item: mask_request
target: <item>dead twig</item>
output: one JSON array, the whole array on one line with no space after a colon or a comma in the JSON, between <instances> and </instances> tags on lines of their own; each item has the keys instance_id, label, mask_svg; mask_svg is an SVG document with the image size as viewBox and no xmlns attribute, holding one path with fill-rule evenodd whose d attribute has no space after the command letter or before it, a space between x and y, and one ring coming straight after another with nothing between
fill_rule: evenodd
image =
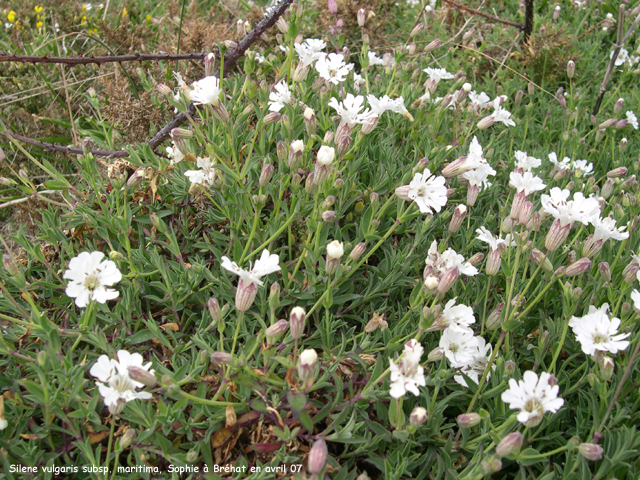
<instances>
[{"instance_id":1,"label":"dead twig","mask_svg":"<svg viewBox=\"0 0 640 480\"><path fill-rule=\"evenodd\" d=\"M620 6L618 23L617 40L609 65L602 83L600 87L599 94L595 103L592 113L595 117L599 111L604 95L606 92L607 85L612 75L615 63L621 48L623 47L637 25L640 21L640 13L636 18L627 31L623 38L622 33L624 18L624 13L625 7L622 5Z\"/></svg>"},{"instance_id":2,"label":"dead twig","mask_svg":"<svg viewBox=\"0 0 640 480\"><path fill-rule=\"evenodd\" d=\"M456 8L464 11L473 15L479 16L487 19L491 21L514 27L524 31L525 25L520 23L510 21L502 19L498 17L475 10L460 4L452 0L442 0L446 3Z\"/></svg>"},{"instance_id":3,"label":"dead twig","mask_svg":"<svg viewBox=\"0 0 640 480\"><path fill-rule=\"evenodd\" d=\"M263 33L269 28L274 25L280 16L282 15L292 2L292 0L283 0L276 5L268 16L264 18L238 43L237 47L225 54L224 59L224 75L227 76L237 64L238 59L244 55L249 47L258 40ZM173 118L170 122L157 132L148 144L153 150L168 137L172 129L178 127L187 121L187 117L193 117L196 112L196 108L194 104L190 103L186 113L180 113ZM220 77L220 70L218 69L214 76Z\"/></svg>"},{"instance_id":4,"label":"dead twig","mask_svg":"<svg viewBox=\"0 0 640 480\"><path fill-rule=\"evenodd\" d=\"M46 150L60 152L68 154L86 154L81 148L66 147L56 144L32 139L6 130L4 133L9 136L15 139L28 144L40 147ZM103 150L97 149L90 152L95 156L99 156L117 158L122 158L130 156L128 152L121 150L113 151L115 150Z\"/></svg>"},{"instance_id":5,"label":"dead twig","mask_svg":"<svg viewBox=\"0 0 640 480\"><path fill-rule=\"evenodd\" d=\"M140 62L145 61L168 61L191 60L203 60L207 53L191 52L193 53L173 54L164 53L156 54L148 54L138 53L122 55L94 56L85 57L81 56L58 57L40 56L30 56L4 53L0 53L0 62L9 62L28 63L35 64L39 63L52 64L65 64L71 66L96 64L94 65L102 65L108 63L118 63L136 61ZM220 55L216 53L218 59Z\"/></svg>"}]
</instances>

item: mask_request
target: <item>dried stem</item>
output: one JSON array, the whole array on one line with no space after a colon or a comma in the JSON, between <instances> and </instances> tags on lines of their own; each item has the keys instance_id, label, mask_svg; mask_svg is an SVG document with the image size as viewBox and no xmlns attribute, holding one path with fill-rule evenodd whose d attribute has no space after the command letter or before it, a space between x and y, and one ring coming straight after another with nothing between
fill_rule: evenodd
<instances>
[{"instance_id":1,"label":"dried stem","mask_svg":"<svg viewBox=\"0 0 640 480\"><path fill-rule=\"evenodd\" d=\"M512 26L521 30L525 29L525 25L520 23L504 20L498 17L489 14L483 13L460 4L452 0L442 0L446 3L456 8L464 11L473 15L480 16L489 20L506 25Z\"/></svg>"},{"instance_id":2,"label":"dried stem","mask_svg":"<svg viewBox=\"0 0 640 480\"><path fill-rule=\"evenodd\" d=\"M123 55L93 56L86 57L82 56L57 57L41 56L31 56L0 53L0 62L9 62L28 63L35 64L39 63L52 64L65 64L71 66L95 64L100 65L117 62L118 63L136 61L140 62L145 61L168 61L191 60L202 60L208 54L204 53L194 52L193 53L173 54L148 54L138 53ZM219 59L219 54L215 54Z\"/></svg>"},{"instance_id":3,"label":"dried stem","mask_svg":"<svg viewBox=\"0 0 640 480\"><path fill-rule=\"evenodd\" d=\"M273 10L270 14L258 23L238 44L236 48L226 53L224 57L224 75L227 76L236 65L239 58L244 55L248 48L257 41L266 30L275 24L278 19L285 11L292 2L292 0L282 0ZM193 117L196 112L196 108L194 104L190 103L186 113L180 113L173 118L170 122L157 132L155 136L147 143L153 150L168 137L172 129L181 125L186 122L188 117ZM220 69L214 75L219 77Z\"/></svg>"},{"instance_id":4,"label":"dried stem","mask_svg":"<svg viewBox=\"0 0 640 480\"><path fill-rule=\"evenodd\" d=\"M5 134L15 139L31 145L40 147L50 151L56 151L68 154L83 154L85 153L81 148L65 147L55 144L36 140L5 130ZM110 150L98 150L91 150L91 153L96 156L121 158L128 157L130 153L120 150L116 151Z\"/></svg>"},{"instance_id":5,"label":"dried stem","mask_svg":"<svg viewBox=\"0 0 640 480\"><path fill-rule=\"evenodd\" d=\"M533 0L525 0L525 20L522 30L524 34L523 41L524 44L528 43L530 37L533 29L533 19L534 15L533 8Z\"/></svg>"},{"instance_id":6,"label":"dried stem","mask_svg":"<svg viewBox=\"0 0 640 480\"><path fill-rule=\"evenodd\" d=\"M599 93L591 115L595 116L599 111L604 95L606 92L607 85L611 77L615 63L621 48L623 47L637 25L640 21L640 13L636 18L627 31L625 35L621 39L624 19L624 5L620 6L618 25L618 30L617 41L609 65L599 91Z\"/></svg>"}]
</instances>

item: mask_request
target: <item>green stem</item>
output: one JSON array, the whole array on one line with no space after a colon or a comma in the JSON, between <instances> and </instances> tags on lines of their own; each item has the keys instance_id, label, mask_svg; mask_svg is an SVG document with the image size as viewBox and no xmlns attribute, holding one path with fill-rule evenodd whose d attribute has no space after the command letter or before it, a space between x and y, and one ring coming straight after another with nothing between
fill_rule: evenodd
<instances>
[{"instance_id":1,"label":"green stem","mask_svg":"<svg viewBox=\"0 0 640 480\"><path fill-rule=\"evenodd\" d=\"M183 391L179 391L180 395L185 398L201 404L213 406L244 406L243 403L221 401L211 400L200 398L190 394Z\"/></svg>"},{"instance_id":2,"label":"green stem","mask_svg":"<svg viewBox=\"0 0 640 480\"><path fill-rule=\"evenodd\" d=\"M232 357L234 355L238 337L239 335L240 328L243 321L244 312L239 312L239 316L238 314L236 329L234 333L232 348L231 353Z\"/></svg>"},{"instance_id":3,"label":"green stem","mask_svg":"<svg viewBox=\"0 0 640 480\"><path fill-rule=\"evenodd\" d=\"M105 480L108 478L109 457L110 455L113 442L113 438L115 425L115 416L112 416L111 423L110 433L108 442L108 446L105 460L106 472L104 476Z\"/></svg>"}]
</instances>

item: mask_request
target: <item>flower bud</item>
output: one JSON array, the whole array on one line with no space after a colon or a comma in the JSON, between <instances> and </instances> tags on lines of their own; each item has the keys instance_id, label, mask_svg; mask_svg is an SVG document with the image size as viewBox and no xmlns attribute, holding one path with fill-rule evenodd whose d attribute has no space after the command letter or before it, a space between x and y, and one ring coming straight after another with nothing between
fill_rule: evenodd
<instances>
[{"instance_id":1,"label":"flower bud","mask_svg":"<svg viewBox=\"0 0 640 480\"><path fill-rule=\"evenodd\" d=\"M211 362L217 365L226 365L230 364L233 360L233 356L231 354L224 352L215 352L211 354L210 359Z\"/></svg>"},{"instance_id":2,"label":"flower bud","mask_svg":"<svg viewBox=\"0 0 640 480\"><path fill-rule=\"evenodd\" d=\"M315 373L315 369L317 361L317 352L313 349L308 349L303 351L300 355L298 359L298 366L297 364L298 375L301 381L306 384L310 381L312 381Z\"/></svg>"},{"instance_id":3,"label":"flower bud","mask_svg":"<svg viewBox=\"0 0 640 480\"><path fill-rule=\"evenodd\" d=\"M125 432L120 439L120 443L119 444L121 449L125 449L129 447L133 442L136 438L137 434L136 430L133 428L128 428Z\"/></svg>"},{"instance_id":4,"label":"flower bud","mask_svg":"<svg viewBox=\"0 0 640 480\"><path fill-rule=\"evenodd\" d=\"M604 450L602 446L596 444L588 443L581 443L578 448L579 453L588 460L593 461L597 461L602 459L604 455Z\"/></svg>"},{"instance_id":5,"label":"flower bud","mask_svg":"<svg viewBox=\"0 0 640 480\"><path fill-rule=\"evenodd\" d=\"M487 116L482 119L478 122L477 127L480 130L488 128L492 126L495 122L495 120L493 116Z\"/></svg>"},{"instance_id":6,"label":"flower bud","mask_svg":"<svg viewBox=\"0 0 640 480\"><path fill-rule=\"evenodd\" d=\"M453 216L449 225L449 231L452 233L456 232L461 226L467 211L467 207L464 205L458 205L454 210Z\"/></svg>"},{"instance_id":7,"label":"flower bud","mask_svg":"<svg viewBox=\"0 0 640 480\"><path fill-rule=\"evenodd\" d=\"M328 0L328 9L331 14L337 14L337 5L336 0Z\"/></svg>"},{"instance_id":8,"label":"flower bud","mask_svg":"<svg viewBox=\"0 0 640 480\"><path fill-rule=\"evenodd\" d=\"M327 274L331 275L335 273L342 257L344 254L344 248L342 243L337 240L335 240L327 245L327 256L325 270Z\"/></svg>"},{"instance_id":9,"label":"flower bud","mask_svg":"<svg viewBox=\"0 0 640 480\"><path fill-rule=\"evenodd\" d=\"M420 425L426 422L428 418L428 414L426 409L422 407L417 406L413 410L410 415L410 425Z\"/></svg>"},{"instance_id":10,"label":"flower bud","mask_svg":"<svg viewBox=\"0 0 640 480\"><path fill-rule=\"evenodd\" d=\"M358 10L357 15L357 22L360 28L364 27L366 19L366 13L364 9L362 8Z\"/></svg>"},{"instance_id":11,"label":"flower bud","mask_svg":"<svg viewBox=\"0 0 640 480\"><path fill-rule=\"evenodd\" d=\"M327 210L329 211L324 211L321 216L322 216L323 221L327 223L331 223L335 221L337 217L336 216L336 212L332 210Z\"/></svg>"},{"instance_id":12,"label":"flower bud","mask_svg":"<svg viewBox=\"0 0 640 480\"><path fill-rule=\"evenodd\" d=\"M477 425L481 422L481 416L477 413L468 413L459 415L456 419L460 427L465 428L469 428L473 427Z\"/></svg>"},{"instance_id":13,"label":"flower bud","mask_svg":"<svg viewBox=\"0 0 640 480\"><path fill-rule=\"evenodd\" d=\"M469 263L474 266L478 264L484 259L484 255L482 252L478 252L468 259L468 263Z\"/></svg>"},{"instance_id":14,"label":"flower bud","mask_svg":"<svg viewBox=\"0 0 640 480\"><path fill-rule=\"evenodd\" d=\"M140 167L135 171L133 173L129 178L126 183L127 188L131 188L140 183L146 176L146 171L144 167Z\"/></svg>"},{"instance_id":15,"label":"flower bud","mask_svg":"<svg viewBox=\"0 0 640 480\"><path fill-rule=\"evenodd\" d=\"M326 443L324 439L320 438L321 439L315 441L308 455L307 467L310 474L317 475L321 473L326 463L328 451ZM329 0L330 5L332 1L335 5L335 0Z\"/></svg>"},{"instance_id":16,"label":"flower bud","mask_svg":"<svg viewBox=\"0 0 640 480\"><path fill-rule=\"evenodd\" d=\"M424 23L418 23L412 30L410 33L410 38L412 38L414 37L423 31L425 27Z\"/></svg>"},{"instance_id":17,"label":"flower bud","mask_svg":"<svg viewBox=\"0 0 640 480\"><path fill-rule=\"evenodd\" d=\"M501 324L501 319L502 311L505 305L505 302L500 302L494 309L487 318L486 325L487 330L494 330L498 328Z\"/></svg>"},{"instance_id":18,"label":"flower bud","mask_svg":"<svg viewBox=\"0 0 640 480\"><path fill-rule=\"evenodd\" d=\"M592 265L592 261L588 258L584 257L565 268L565 275L570 276L568 277L576 276L589 271Z\"/></svg>"},{"instance_id":19,"label":"flower bud","mask_svg":"<svg viewBox=\"0 0 640 480\"><path fill-rule=\"evenodd\" d=\"M275 338L286 331L288 327L288 321L282 319L277 322L266 329L265 335L270 343Z\"/></svg>"},{"instance_id":20,"label":"flower bud","mask_svg":"<svg viewBox=\"0 0 640 480\"><path fill-rule=\"evenodd\" d=\"M430 352L429 353L427 359L430 362L434 362L439 361L443 358L444 354L443 348L437 347Z\"/></svg>"},{"instance_id":21,"label":"flower bud","mask_svg":"<svg viewBox=\"0 0 640 480\"><path fill-rule=\"evenodd\" d=\"M354 261L357 261L362 255L365 252L366 248L366 243L364 242L360 242L354 247L350 253L349 257Z\"/></svg>"},{"instance_id":22,"label":"flower bud","mask_svg":"<svg viewBox=\"0 0 640 480\"><path fill-rule=\"evenodd\" d=\"M281 114L277 112L271 112L265 116L262 121L265 126L268 125L272 124L276 122L281 119Z\"/></svg>"},{"instance_id":23,"label":"flower bud","mask_svg":"<svg viewBox=\"0 0 640 480\"><path fill-rule=\"evenodd\" d=\"M545 248L551 252L557 250L564 242L568 237L571 225L569 224L562 226L560 220L556 219L553 223L546 237L545 242Z\"/></svg>"},{"instance_id":24,"label":"flower bud","mask_svg":"<svg viewBox=\"0 0 640 480\"><path fill-rule=\"evenodd\" d=\"M505 375L510 376L514 374L516 368L516 364L512 360L508 360L504 365L504 371Z\"/></svg>"},{"instance_id":25,"label":"flower bud","mask_svg":"<svg viewBox=\"0 0 640 480\"><path fill-rule=\"evenodd\" d=\"M3 254L2 257L2 262L4 267L10 275L14 276L18 275L19 271L19 270L14 260L13 255L9 254Z\"/></svg>"},{"instance_id":26,"label":"flower bud","mask_svg":"<svg viewBox=\"0 0 640 480\"><path fill-rule=\"evenodd\" d=\"M307 107L303 113L303 117L307 134L310 136L314 135L317 127L317 122L315 113L312 108Z\"/></svg>"},{"instance_id":27,"label":"flower bud","mask_svg":"<svg viewBox=\"0 0 640 480\"><path fill-rule=\"evenodd\" d=\"M235 301L235 305L238 310L242 312L246 311L250 308L254 301L257 293L257 285L253 282L249 280L240 279L237 287Z\"/></svg>"},{"instance_id":28,"label":"flower bud","mask_svg":"<svg viewBox=\"0 0 640 480\"><path fill-rule=\"evenodd\" d=\"M490 249L487 259L486 266L485 265L486 271L487 276L495 276L499 272L501 265L502 252L498 249Z\"/></svg>"},{"instance_id":29,"label":"flower bud","mask_svg":"<svg viewBox=\"0 0 640 480\"><path fill-rule=\"evenodd\" d=\"M489 475L496 472L500 471L502 467L502 463L500 459L495 457L489 457L488 459L481 462L481 468L485 475Z\"/></svg>"},{"instance_id":30,"label":"flower bud","mask_svg":"<svg viewBox=\"0 0 640 480\"><path fill-rule=\"evenodd\" d=\"M439 281L437 289L440 295L444 295L453 285L459 276L459 271L457 267L451 267L442 275Z\"/></svg>"},{"instance_id":31,"label":"flower bud","mask_svg":"<svg viewBox=\"0 0 640 480\"><path fill-rule=\"evenodd\" d=\"M282 163L286 162L287 157L287 153L286 144L282 141L278 141L276 145L276 149L278 160Z\"/></svg>"},{"instance_id":32,"label":"flower bud","mask_svg":"<svg viewBox=\"0 0 640 480\"><path fill-rule=\"evenodd\" d=\"M158 383L156 376L147 370L141 367L137 366L129 366L128 369L128 374L131 379L144 385L152 387Z\"/></svg>"},{"instance_id":33,"label":"flower bud","mask_svg":"<svg viewBox=\"0 0 640 480\"><path fill-rule=\"evenodd\" d=\"M496 447L496 454L501 457L504 457L510 455L520 449L523 443L523 435L519 432L512 432L504 437Z\"/></svg>"},{"instance_id":34,"label":"flower bud","mask_svg":"<svg viewBox=\"0 0 640 480\"><path fill-rule=\"evenodd\" d=\"M423 52L428 53L435 50L440 47L441 43L440 39L438 38L435 39L425 46Z\"/></svg>"},{"instance_id":35,"label":"flower bud","mask_svg":"<svg viewBox=\"0 0 640 480\"><path fill-rule=\"evenodd\" d=\"M595 140L596 143L600 142L603 139L604 135L604 130L600 129L598 129L596 133Z\"/></svg>"},{"instance_id":36,"label":"flower bud","mask_svg":"<svg viewBox=\"0 0 640 480\"><path fill-rule=\"evenodd\" d=\"M289 323L290 327L290 333L293 338L297 340L301 338L304 332L306 312L302 307L297 306L292 309L290 313Z\"/></svg>"},{"instance_id":37,"label":"flower bud","mask_svg":"<svg viewBox=\"0 0 640 480\"><path fill-rule=\"evenodd\" d=\"M603 356L598 359L599 371L600 377L602 381L607 382L610 380L613 374L615 366L614 360L607 356Z\"/></svg>"},{"instance_id":38,"label":"flower bud","mask_svg":"<svg viewBox=\"0 0 640 480\"><path fill-rule=\"evenodd\" d=\"M298 164L301 160L305 149L304 142L301 140L296 140L291 143L289 150L289 154L287 163L290 169L294 170Z\"/></svg>"},{"instance_id":39,"label":"flower bud","mask_svg":"<svg viewBox=\"0 0 640 480\"><path fill-rule=\"evenodd\" d=\"M525 201L522 205L518 219L518 223L521 225L527 225L530 219L533 211L533 203L529 201Z\"/></svg>"},{"instance_id":40,"label":"flower bud","mask_svg":"<svg viewBox=\"0 0 640 480\"><path fill-rule=\"evenodd\" d=\"M204 61L205 72L205 76L212 76L214 72L215 62L216 58L214 53L210 53L205 56Z\"/></svg>"},{"instance_id":41,"label":"flower bud","mask_svg":"<svg viewBox=\"0 0 640 480\"><path fill-rule=\"evenodd\" d=\"M567 64L567 76L570 80L574 78L575 74L575 64L573 60L569 60Z\"/></svg>"},{"instance_id":42,"label":"flower bud","mask_svg":"<svg viewBox=\"0 0 640 480\"><path fill-rule=\"evenodd\" d=\"M619 98L616 102L614 106L614 114L617 115L621 112L624 107L624 104L625 102L623 98Z\"/></svg>"}]
</instances>

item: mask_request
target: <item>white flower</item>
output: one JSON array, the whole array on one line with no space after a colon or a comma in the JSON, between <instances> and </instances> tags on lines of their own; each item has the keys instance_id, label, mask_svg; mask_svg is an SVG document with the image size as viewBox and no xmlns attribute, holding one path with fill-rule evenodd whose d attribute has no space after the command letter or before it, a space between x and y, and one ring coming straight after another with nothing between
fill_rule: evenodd
<instances>
[{"instance_id":1,"label":"white flower","mask_svg":"<svg viewBox=\"0 0 640 480\"><path fill-rule=\"evenodd\" d=\"M510 234L507 234L504 239L499 235L496 239L490 231L483 226L475 230L478 234L477 239L484 242L488 243L490 247L490 250L497 250L502 247L516 246L517 245L515 241Z\"/></svg>"},{"instance_id":2,"label":"white flower","mask_svg":"<svg viewBox=\"0 0 640 480\"><path fill-rule=\"evenodd\" d=\"M251 283L258 286L262 286L263 282L259 279L262 277L280 270L279 261L279 256L276 254L269 254L269 251L265 249L262 253L261 258L258 260L250 271L245 270L240 268L236 263L231 261L228 257L223 256L221 266L226 269L238 275L242 281Z\"/></svg>"},{"instance_id":3,"label":"white flower","mask_svg":"<svg viewBox=\"0 0 640 480\"><path fill-rule=\"evenodd\" d=\"M472 91L468 94L471 105L476 106L478 110L485 108L491 104L491 100L489 96L484 92L478 94L474 91Z\"/></svg>"},{"instance_id":4,"label":"white flower","mask_svg":"<svg viewBox=\"0 0 640 480\"><path fill-rule=\"evenodd\" d=\"M343 101L339 102L335 97L330 99L328 105L336 110L336 111L341 118L341 122L351 127L355 126L357 124L365 123L369 117L371 113L368 109L361 113L360 113L363 108L364 101L364 97L360 95L354 96L349 93Z\"/></svg>"},{"instance_id":5,"label":"white flower","mask_svg":"<svg viewBox=\"0 0 640 480\"><path fill-rule=\"evenodd\" d=\"M210 104L216 106L218 105L219 99L221 92L219 80L216 76L208 76L193 83L193 89L190 94L190 97L194 104L199 105Z\"/></svg>"},{"instance_id":6,"label":"white flower","mask_svg":"<svg viewBox=\"0 0 640 480\"><path fill-rule=\"evenodd\" d=\"M470 328L458 326L454 324L445 329L439 342L439 346L443 353L449 361L453 368L461 368L468 367L472 362L478 346L478 337L474 337L474 333Z\"/></svg>"},{"instance_id":7,"label":"white flower","mask_svg":"<svg viewBox=\"0 0 640 480\"><path fill-rule=\"evenodd\" d=\"M426 168L423 173L417 172L409 185L408 197L418 205L420 212L430 214L434 210L438 213L447 202L445 178L441 176L436 177L431 175L430 169Z\"/></svg>"},{"instance_id":8,"label":"white flower","mask_svg":"<svg viewBox=\"0 0 640 480\"><path fill-rule=\"evenodd\" d=\"M594 197L585 198L582 192L575 192L573 200L567 202L570 192L568 189L561 190L557 187L553 187L550 192L550 195L542 195L541 200L543 210L559 220L562 226L573 224L574 221L578 221L584 224L591 223L599 217L600 213L600 207L598 202Z\"/></svg>"},{"instance_id":9,"label":"white flower","mask_svg":"<svg viewBox=\"0 0 640 480\"><path fill-rule=\"evenodd\" d=\"M269 111L278 112L283 108L285 104L291 104L293 101L292 95L290 89L284 81L280 81L279 83L275 85L275 91L270 93L269 98Z\"/></svg>"},{"instance_id":10,"label":"white flower","mask_svg":"<svg viewBox=\"0 0 640 480\"><path fill-rule=\"evenodd\" d=\"M192 184L204 184L210 186L214 184L218 175L217 171L214 167L214 163L207 157L202 158L197 156L197 165L201 170L193 170L185 171L184 175L188 177Z\"/></svg>"},{"instance_id":11,"label":"white flower","mask_svg":"<svg viewBox=\"0 0 640 480\"><path fill-rule=\"evenodd\" d=\"M337 240L334 240L327 245L327 256L329 260L336 259L341 259L344 254L344 250L343 243Z\"/></svg>"},{"instance_id":12,"label":"white flower","mask_svg":"<svg viewBox=\"0 0 640 480\"><path fill-rule=\"evenodd\" d=\"M486 369L492 354L492 348L491 344L487 344L484 338L480 337L477 337L477 344L472 354L472 360L467 366L462 368L461 371L473 380L477 384ZM468 386L463 375L455 375L454 380L464 387ZM487 381L490 377L490 372L487 376ZM495 369L495 365L493 365L493 369Z\"/></svg>"},{"instance_id":13,"label":"white flower","mask_svg":"<svg viewBox=\"0 0 640 480\"><path fill-rule=\"evenodd\" d=\"M397 364L390 359L390 381L391 379L390 395L394 398L399 398L410 392L419 397L419 391L418 386L426 386L424 374L424 369L420 364L420 360L424 350L421 344L417 340L413 339L405 344L403 355Z\"/></svg>"},{"instance_id":14,"label":"white flower","mask_svg":"<svg viewBox=\"0 0 640 480\"><path fill-rule=\"evenodd\" d=\"M367 56L368 54L369 64L370 66L383 65L384 65L384 60L376 55L376 52L368 51Z\"/></svg>"},{"instance_id":15,"label":"white flower","mask_svg":"<svg viewBox=\"0 0 640 480\"><path fill-rule=\"evenodd\" d=\"M327 166L331 165L335 157L335 149L331 147L324 145L319 149L317 156L317 161L319 165L323 166Z\"/></svg>"},{"instance_id":16,"label":"white flower","mask_svg":"<svg viewBox=\"0 0 640 480\"><path fill-rule=\"evenodd\" d=\"M573 316L569 322L569 326L573 329L577 339L581 344L583 352L589 355L594 355L596 351L603 352L609 352L615 355L619 351L625 350L629 345L629 341L624 341L631 333L621 334L617 334L621 321L617 318L609 319L607 313L609 306L606 302L598 309L592 305L589 308L588 314L582 317L577 317Z\"/></svg>"},{"instance_id":17,"label":"white flower","mask_svg":"<svg viewBox=\"0 0 640 480\"><path fill-rule=\"evenodd\" d=\"M566 169L570 167L571 163L571 159L567 157L563 158L562 162L558 162L556 153L555 152L551 152L548 156L550 161L561 171Z\"/></svg>"},{"instance_id":18,"label":"white flower","mask_svg":"<svg viewBox=\"0 0 640 480\"><path fill-rule=\"evenodd\" d=\"M310 65L317 60L325 55L322 51L326 46L326 42L318 39L307 39L303 44L295 43L293 47L298 55L302 68Z\"/></svg>"},{"instance_id":19,"label":"white flower","mask_svg":"<svg viewBox=\"0 0 640 480\"><path fill-rule=\"evenodd\" d=\"M618 56L615 61L615 66L621 66L625 63L629 63L630 62L630 58L629 54L627 50L623 48L620 48L618 55ZM610 55L610 59L613 58L614 52L615 51L611 51Z\"/></svg>"},{"instance_id":20,"label":"white flower","mask_svg":"<svg viewBox=\"0 0 640 480\"><path fill-rule=\"evenodd\" d=\"M491 182L487 182L488 176L495 176L496 172L488 163L486 164L482 164L473 170L463 173L462 176L464 178L468 181L470 186L476 186L486 188L491 186Z\"/></svg>"},{"instance_id":21,"label":"white flower","mask_svg":"<svg viewBox=\"0 0 640 480\"><path fill-rule=\"evenodd\" d=\"M87 306L91 300L100 303L104 303L108 300L117 298L119 294L116 290L105 288L113 285L122 279L122 275L113 261L107 260L102 260L105 255L101 252L83 252L69 261L69 268L64 274L63 278L70 280L66 288L65 292L69 297L74 298L76 306L82 308Z\"/></svg>"},{"instance_id":22,"label":"white flower","mask_svg":"<svg viewBox=\"0 0 640 480\"><path fill-rule=\"evenodd\" d=\"M495 122L501 122L507 126L514 126L516 125L514 121L510 119L511 113L501 107L500 103L500 99L499 97L494 100L493 105L495 109L491 116L492 116Z\"/></svg>"},{"instance_id":23,"label":"white flower","mask_svg":"<svg viewBox=\"0 0 640 480\"><path fill-rule=\"evenodd\" d=\"M611 238L619 241L629 238L629 233L623 231L628 227L624 226L617 228L615 219L608 217L604 218L597 217L592 223L595 227L595 233L594 231L593 241L603 240L603 242Z\"/></svg>"},{"instance_id":24,"label":"white flower","mask_svg":"<svg viewBox=\"0 0 640 480\"><path fill-rule=\"evenodd\" d=\"M184 159L184 156L182 152L176 146L175 142L173 140L172 142L172 147L166 147L166 151L170 161L171 166L180 162Z\"/></svg>"},{"instance_id":25,"label":"white flower","mask_svg":"<svg viewBox=\"0 0 640 480\"><path fill-rule=\"evenodd\" d=\"M536 191L542 190L546 187L541 178L537 176L533 176L532 172L526 171L524 175L517 172L511 172L509 185L516 188L517 192L524 192L525 196L527 196Z\"/></svg>"},{"instance_id":26,"label":"white flower","mask_svg":"<svg viewBox=\"0 0 640 480\"><path fill-rule=\"evenodd\" d=\"M115 415L119 413L127 402L137 399L149 399L153 396L147 392L137 392L135 389L143 386L143 384L132 380L129 375L129 367L136 367L144 369L153 374L155 370L150 370L151 362L143 366L143 359L141 355L136 353L132 354L124 350L120 350L117 355L119 360L109 359L106 355L102 355L90 370L90 374L101 381L96 382L100 393L104 398L104 403L108 407L110 412Z\"/></svg>"},{"instance_id":27,"label":"white flower","mask_svg":"<svg viewBox=\"0 0 640 480\"><path fill-rule=\"evenodd\" d=\"M465 262L463 256L456 253L453 249L449 248L442 253L438 253L438 245L435 239L429 248L427 257L425 261L425 278L429 276L434 276L438 278L445 274L451 268L458 268L459 273L469 276L474 276L479 272L476 268L468 262Z\"/></svg>"},{"instance_id":28,"label":"white flower","mask_svg":"<svg viewBox=\"0 0 640 480\"><path fill-rule=\"evenodd\" d=\"M528 156L526 152L520 151L515 151L516 164L516 168L519 168L525 171L529 171L533 168L536 168L540 166L542 162L541 160L531 156Z\"/></svg>"},{"instance_id":29,"label":"white flower","mask_svg":"<svg viewBox=\"0 0 640 480\"><path fill-rule=\"evenodd\" d=\"M345 81L348 74L353 68L353 64L346 64L344 61L344 56L341 54L332 53L320 56L316 62L315 67L321 77L325 79L328 83L338 84Z\"/></svg>"},{"instance_id":30,"label":"white flower","mask_svg":"<svg viewBox=\"0 0 640 480\"><path fill-rule=\"evenodd\" d=\"M359 92L362 87L366 85L366 81L365 78L358 74L354 72L353 73L353 85L355 89L355 90Z\"/></svg>"},{"instance_id":31,"label":"white flower","mask_svg":"<svg viewBox=\"0 0 640 480\"><path fill-rule=\"evenodd\" d=\"M636 289L634 289L631 294L631 299L633 300L635 309L638 310L640 310L640 291L639 291Z\"/></svg>"},{"instance_id":32,"label":"white flower","mask_svg":"<svg viewBox=\"0 0 640 480\"><path fill-rule=\"evenodd\" d=\"M633 111L627 111L626 114L627 120L637 131L639 128L639 126L637 118Z\"/></svg>"},{"instance_id":33,"label":"white flower","mask_svg":"<svg viewBox=\"0 0 640 480\"><path fill-rule=\"evenodd\" d=\"M510 389L504 392L501 397L503 402L508 403L511 409L520 409L517 419L521 422L530 427L536 426L540 423L545 412L556 412L563 406L564 402L563 398L558 398L559 386L550 384L551 376L548 372L541 373L540 378L534 371L528 371L524 373L523 379L518 382L514 379L510 379L509 383Z\"/></svg>"},{"instance_id":34,"label":"white flower","mask_svg":"<svg viewBox=\"0 0 640 480\"><path fill-rule=\"evenodd\" d=\"M573 165L574 169L580 170L584 175L588 175L592 173L594 168L592 163L587 163L587 160L575 160L574 162L573 160Z\"/></svg>"},{"instance_id":35,"label":"white flower","mask_svg":"<svg viewBox=\"0 0 640 480\"><path fill-rule=\"evenodd\" d=\"M464 327L468 327L476 321L472 308L463 304L455 305L456 298L448 301L441 314L441 318L439 324L444 327L448 327L451 325L455 325Z\"/></svg>"},{"instance_id":36,"label":"white flower","mask_svg":"<svg viewBox=\"0 0 640 480\"><path fill-rule=\"evenodd\" d=\"M446 69L440 68L427 68L422 71L428 74L429 78L437 83L441 80L453 79L454 75L446 71Z\"/></svg>"}]
</instances>

